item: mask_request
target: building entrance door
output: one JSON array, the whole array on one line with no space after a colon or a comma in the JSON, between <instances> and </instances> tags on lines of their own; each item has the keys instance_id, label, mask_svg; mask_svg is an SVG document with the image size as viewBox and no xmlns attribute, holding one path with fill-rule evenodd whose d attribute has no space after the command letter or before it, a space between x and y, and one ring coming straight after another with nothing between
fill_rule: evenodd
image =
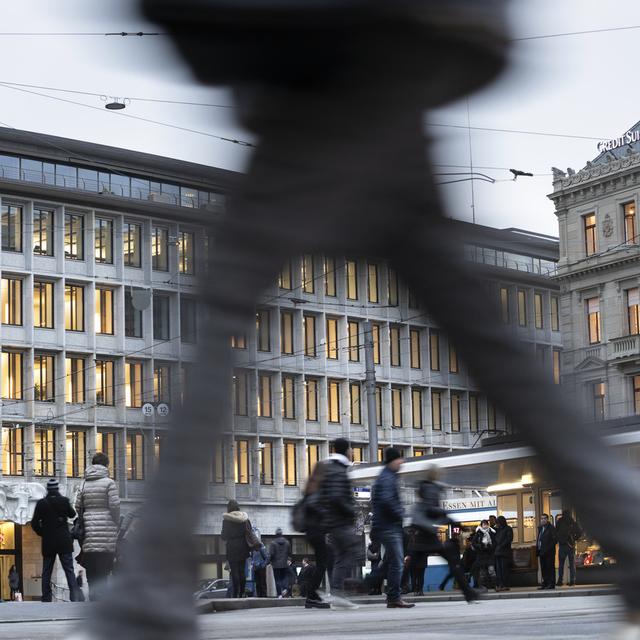
<instances>
[{"instance_id":1,"label":"building entrance door","mask_svg":"<svg viewBox=\"0 0 640 640\"><path fill-rule=\"evenodd\" d=\"M0 521L0 597L4 600L9 600L11 595L9 585L9 571L15 563L19 574L21 574L22 566L18 527L12 522Z\"/></svg>"}]
</instances>

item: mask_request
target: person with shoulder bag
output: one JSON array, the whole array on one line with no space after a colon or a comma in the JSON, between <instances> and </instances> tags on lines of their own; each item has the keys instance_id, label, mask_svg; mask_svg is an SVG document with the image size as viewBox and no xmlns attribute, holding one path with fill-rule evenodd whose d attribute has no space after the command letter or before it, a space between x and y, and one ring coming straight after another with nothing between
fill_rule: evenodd
<instances>
[{"instance_id":1,"label":"person with shoulder bag","mask_svg":"<svg viewBox=\"0 0 640 640\"><path fill-rule=\"evenodd\" d=\"M85 471L85 479L82 489L76 497L76 508L82 516L81 520L78 524L83 530L81 561L86 571L90 600L95 601L101 598L105 585L113 567L120 520L120 500L116 483L109 476L109 459L104 453L98 452L92 457L92 463Z\"/></svg>"},{"instance_id":2,"label":"person with shoulder bag","mask_svg":"<svg viewBox=\"0 0 640 640\"><path fill-rule=\"evenodd\" d=\"M73 566L73 542L68 524L68 520L75 517L76 513L72 507L68 498L60 494L58 480L50 479L47 483L47 496L37 502L31 522L31 526L35 533L42 538L42 554L43 558L42 579L42 602L52 602L51 578L56 557L58 556L66 577L71 601L78 601L78 588Z\"/></svg>"},{"instance_id":3,"label":"person with shoulder bag","mask_svg":"<svg viewBox=\"0 0 640 640\"><path fill-rule=\"evenodd\" d=\"M251 550L256 548L260 543L251 526L247 513L241 511L236 500L229 500L227 507L227 512L223 514L223 524L220 537L225 541L232 585L231 597L240 598L245 596L246 576L246 561L249 557Z\"/></svg>"}]
</instances>

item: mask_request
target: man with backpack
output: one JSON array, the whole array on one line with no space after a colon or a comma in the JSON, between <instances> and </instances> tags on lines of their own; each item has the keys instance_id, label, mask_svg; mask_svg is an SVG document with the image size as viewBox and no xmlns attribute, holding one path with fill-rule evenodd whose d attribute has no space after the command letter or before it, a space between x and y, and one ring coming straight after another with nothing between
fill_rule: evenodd
<instances>
[{"instance_id":1,"label":"man with backpack","mask_svg":"<svg viewBox=\"0 0 640 640\"><path fill-rule=\"evenodd\" d=\"M255 587L256 597L267 597L267 585L266 581L267 565L269 564L270 560L269 554L264 544L260 540L260 544L259 548L252 550L251 557L252 564L255 582Z\"/></svg>"},{"instance_id":2,"label":"man with backpack","mask_svg":"<svg viewBox=\"0 0 640 640\"><path fill-rule=\"evenodd\" d=\"M68 498L60 494L58 479L49 479L47 483L47 496L37 502L31 522L32 528L36 534L42 538L42 554L43 558L42 579L42 602L52 602L51 578L56 557L58 557L66 576L71 601L78 601L78 588L73 566L73 542L68 523L69 519L75 518L76 514Z\"/></svg>"}]
</instances>

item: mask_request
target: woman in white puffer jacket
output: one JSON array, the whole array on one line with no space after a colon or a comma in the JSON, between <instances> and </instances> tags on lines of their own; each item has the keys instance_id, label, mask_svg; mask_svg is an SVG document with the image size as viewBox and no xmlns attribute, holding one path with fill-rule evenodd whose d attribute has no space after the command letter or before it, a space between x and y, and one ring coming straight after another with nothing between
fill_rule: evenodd
<instances>
[{"instance_id":1,"label":"woman in white puffer jacket","mask_svg":"<svg viewBox=\"0 0 640 640\"><path fill-rule=\"evenodd\" d=\"M85 470L85 480L77 496L75 506L77 511L84 516L85 537L82 546L82 563L85 568L89 589L90 600L97 600L112 569L120 520L120 501L116 483L108 475L109 458L103 453L96 453L92 459L92 464Z\"/></svg>"}]
</instances>

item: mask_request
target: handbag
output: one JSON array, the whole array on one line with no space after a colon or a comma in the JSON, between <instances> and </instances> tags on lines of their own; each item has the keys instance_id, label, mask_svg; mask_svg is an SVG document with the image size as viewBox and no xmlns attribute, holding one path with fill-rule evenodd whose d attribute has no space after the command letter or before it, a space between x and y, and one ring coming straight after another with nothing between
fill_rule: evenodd
<instances>
[{"instance_id":1,"label":"handbag","mask_svg":"<svg viewBox=\"0 0 640 640\"><path fill-rule=\"evenodd\" d=\"M248 519L246 523L245 536L245 540L250 549L260 549L261 543L254 531Z\"/></svg>"},{"instance_id":2,"label":"handbag","mask_svg":"<svg viewBox=\"0 0 640 640\"><path fill-rule=\"evenodd\" d=\"M78 510L76 519L74 521L70 531L72 539L76 539L81 547L84 541L85 535L84 510L84 493L85 483L84 481L81 490L81 505Z\"/></svg>"}]
</instances>

